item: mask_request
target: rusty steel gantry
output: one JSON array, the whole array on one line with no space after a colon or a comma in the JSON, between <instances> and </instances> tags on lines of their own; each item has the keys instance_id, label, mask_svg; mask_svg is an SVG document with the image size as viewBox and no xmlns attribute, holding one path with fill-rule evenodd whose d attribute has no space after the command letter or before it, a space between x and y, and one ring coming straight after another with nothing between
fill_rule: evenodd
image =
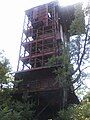
<instances>
[{"instance_id":1,"label":"rusty steel gantry","mask_svg":"<svg viewBox=\"0 0 90 120\"><path fill-rule=\"evenodd\" d=\"M55 79L55 75L53 72L54 68L58 67L59 63L55 63L54 66L50 67L48 65L48 59L54 56L55 57L62 54L63 45L62 44L63 42L67 42L68 38L68 30L72 20L74 19L74 8L73 6L65 7L61 8L58 3L54 1L47 4L44 4L30 9L25 11L25 17L24 21L22 37L21 42L17 71L15 74L15 80L24 80L18 86L19 92L24 93L22 92L28 91L28 94L34 96L34 98L37 102L37 107L38 105L37 111L37 115L38 119L44 119L46 120L53 117L54 112L62 106L62 88L56 83ZM68 103L74 103L76 98L75 94L69 91L68 96Z\"/></svg>"}]
</instances>

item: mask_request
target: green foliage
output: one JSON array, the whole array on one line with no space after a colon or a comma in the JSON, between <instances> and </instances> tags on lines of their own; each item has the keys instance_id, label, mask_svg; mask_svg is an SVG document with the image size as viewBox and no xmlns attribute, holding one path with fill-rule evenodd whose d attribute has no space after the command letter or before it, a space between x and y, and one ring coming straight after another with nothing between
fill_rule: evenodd
<instances>
[{"instance_id":1,"label":"green foliage","mask_svg":"<svg viewBox=\"0 0 90 120\"><path fill-rule=\"evenodd\" d=\"M70 72L72 71L73 67L72 63L71 65L70 63L69 56L67 52L68 52L67 47L63 47L65 48L62 50L62 54L59 56L54 57L56 56L54 56L49 59L48 60L48 66L50 66L50 67L54 65L58 66L57 69L56 68L54 72L56 76L56 80L58 81L60 87L64 87L65 88L69 86L68 84L69 84L70 81L71 83L70 78ZM64 44L62 45L64 46Z\"/></svg>"},{"instance_id":2,"label":"green foliage","mask_svg":"<svg viewBox=\"0 0 90 120\"><path fill-rule=\"evenodd\" d=\"M3 89L5 90L1 90L0 93L0 108L3 109L3 108L11 103L11 97L12 99L11 95L12 91L11 89Z\"/></svg>"},{"instance_id":3,"label":"green foliage","mask_svg":"<svg viewBox=\"0 0 90 120\"><path fill-rule=\"evenodd\" d=\"M58 116L56 120L90 120L90 102L86 102L88 103L81 103L80 105L76 105L72 106L65 110L66 109L59 111Z\"/></svg>"},{"instance_id":4,"label":"green foliage","mask_svg":"<svg viewBox=\"0 0 90 120\"><path fill-rule=\"evenodd\" d=\"M29 103L29 101L26 102L26 101L21 102L21 101L14 100L12 96L13 91L9 89L4 89L6 90L0 91L0 120L7 120L5 119L10 120L31 120L33 117L35 110L34 111L35 107L35 104L33 103Z\"/></svg>"},{"instance_id":5,"label":"green foliage","mask_svg":"<svg viewBox=\"0 0 90 120\"><path fill-rule=\"evenodd\" d=\"M21 120L20 113L19 113L15 111L11 112L13 111L4 110L2 111L0 111L0 119L3 120ZM7 108L6 107L6 109L7 109Z\"/></svg>"},{"instance_id":6,"label":"green foliage","mask_svg":"<svg viewBox=\"0 0 90 120\"><path fill-rule=\"evenodd\" d=\"M84 101L86 101L90 102L90 90L83 98Z\"/></svg>"},{"instance_id":7,"label":"green foliage","mask_svg":"<svg viewBox=\"0 0 90 120\"><path fill-rule=\"evenodd\" d=\"M86 30L87 32L85 32L85 18L83 9L82 11L82 6L81 4L77 4L75 7L75 18L72 22L70 26L69 34L70 32L71 36L73 35L77 35L71 38L73 39L69 41L68 42L64 40L63 43L62 49L62 53L61 54L51 58L51 59L48 60L48 65L49 63L50 67L54 65L58 65L58 67L55 71L56 77L57 82L58 80L59 86L63 88L63 107L65 103L66 105L67 103L67 93L68 89L71 89L74 93L74 89L73 85L76 84L77 84L75 90L79 88L83 82L83 79L85 79L86 75L84 71L83 71L85 63L89 57L88 57L90 54L88 54L88 51L90 51L90 46L86 44L89 42L88 37L90 38L88 35L88 29ZM82 38L82 36L83 32L84 34ZM58 52L59 51L60 48L58 48Z\"/></svg>"},{"instance_id":8,"label":"green foliage","mask_svg":"<svg viewBox=\"0 0 90 120\"><path fill-rule=\"evenodd\" d=\"M9 71L10 73L11 69L9 61L5 56L4 58L4 51L1 51L0 54L0 83L7 83L8 78L10 78L9 75Z\"/></svg>"},{"instance_id":9,"label":"green foliage","mask_svg":"<svg viewBox=\"0 0 90 120\"><path fill-rule=\"evenodd\" d=\"M50 67L54 66L56 64L57 58L58 57L54 57L54 56L50 58L49 57L47 65Z\"/></svg>"},{"instance_id":10,"label":"green foliage","mask_svg":"<svg viewBox=\"0 0 90 120\"><path fill-rule=\"evenodd\" d=\"M63 43L62 54L58 55L60 56L50 58L48 61L49 66L51 67L55 65L58 66L54 71L54 73L56 76L56 78L55 79L59 86L59 87L63 89L63 107L64 109L67 105L67 92L70 88L72 86L71 82L71 78L70 73L72 70L72 65L70 63L68 51L68 46L65 45L65 43Z\"/></svg>"},{"instance_id":11,"label":"green foliage","mask_svg":"<svg viewBox=\"0 0 90 120\"><path fill-rule=\"evenodd\" d=\"M77 4L75 7L75 12L74 16L75 14L75 19L72 21L69 32L71 35L71 36L74 35L80 35L84 33L85 33L85 22L84 11L82 9L82 4Z\"/></svg>"},{"instance_id":12,"label":"green foliage","mask_svg":"<svg viewBox=\"0 0 90 120\"><path fill-rule=\"evenodd\" d=\"M58 117L54 120L90 120L90 101L86 101L88 100L86 99L90 97L90 93L88 92L84 97L84 98L80 104L78 105L72 105L67 108L68 109L63 109L58 112Z\"/></svg>"}]
</instances>

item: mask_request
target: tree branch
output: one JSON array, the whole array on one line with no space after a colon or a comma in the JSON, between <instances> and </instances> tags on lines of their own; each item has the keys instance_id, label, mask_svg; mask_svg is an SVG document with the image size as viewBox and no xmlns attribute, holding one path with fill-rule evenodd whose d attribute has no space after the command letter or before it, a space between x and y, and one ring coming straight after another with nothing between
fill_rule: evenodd
<instances>
[{"instance_id":1,"label":"tree branch","mask_svg":"<svg viewBox=\"0 0 90 120\"><path fill-rule=\"evenodd\" d=\"M85 53L86 47L87 43L86 45L88 34L88 28L87 28L85 40L84 45L83 51L81 56L80 61L78 64L78 68L77 66L76 70L75 70L70 74L73 75L79 70L80 70L80 67L82 63Z\"/></svg>"}]
</instances>

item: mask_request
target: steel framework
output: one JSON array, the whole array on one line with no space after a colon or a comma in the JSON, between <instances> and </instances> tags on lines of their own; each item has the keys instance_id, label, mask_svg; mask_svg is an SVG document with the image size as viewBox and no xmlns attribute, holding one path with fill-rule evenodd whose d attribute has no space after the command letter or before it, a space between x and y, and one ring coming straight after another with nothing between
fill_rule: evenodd
<instances>
[{"instance_id":1,"label":"steel framework","mask_svg":"<svg viewBox=\"0 0 90 120\"><path fill-rule=\"evenodd\" d=\"M47 120L48 118L52 118L53 114L61 107L62 107L62 97L63 93L62 89L55 80L55 75L53 72L58 66L59 65L57 62L51 67L48 66L48 59L54 56L55 57L59 56L62 54L63 44L61 43L67 43L68 37L68 30L71 22L74 18L74 11L73 6L62 8L59 6L58 2L50 2L50 3L38 6L31 9L25 11L25 17L24 21L23 30L21 41L19 56L17 71L15 74L15 80L24 80L19 84L18 85L18 94L23 93L23 91L26 95L27 91L30 96L33 96L36 101L38 107L37 108L36 116L37 116L39 120L44 119L42 120ZM79 100L77 100L77 98L74 93L72 93L70 89L68 92L68 104L70 103L74 103Z\"/></svg>"},{"instance_id":2,"label":"steel framework","mask_svg":"<svg viewBox=\"0 0 90 120\"><path fill-rule=\"evenodd\" d=\"M67 11L68 11L69 7L66 11L68 15L65 17L63 10L60 8L59 7L57 2L50 2L52 3L42 5L31 9L26 11L25 12L25 18L23 28L23 30L21 42L20 51L18 64L17 71L29 69L33 69L45 67L47 66L48 59L52 57L52 56L56 56L61 54L62 50L62 45L63 39L68 38L66 37L68 36L63 33L67 32L68 25L70 22L69 15ZM64 19L63 17L64 15ZM64 31L66 32L63 32Z\"/></svg>"}]
</instances>

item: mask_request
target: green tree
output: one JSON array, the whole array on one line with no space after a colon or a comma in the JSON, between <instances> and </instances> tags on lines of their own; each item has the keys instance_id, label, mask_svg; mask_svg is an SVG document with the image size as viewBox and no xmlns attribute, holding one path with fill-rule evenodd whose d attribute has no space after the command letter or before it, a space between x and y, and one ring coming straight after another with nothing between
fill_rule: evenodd
<instances>
[{"instance_id":1,"label":"green tree","mask_svg":"<svg viewBox=\"0 0 90 120\"><path fill-rule=\"evenodd\" d=\"M74 12L75 18L72 22L70 26L70 28L69 32L71 36L76 35L80 35L84 33L85 33L85 21L84 16L85 18L84 11L83 9L82 11L82 4L76 4L75 7L75 14Z\"/></svg>"},{"instance_id":2,"label":"green tree","mask_svg":"<svg viewBox=\"0 0 90 120\"><path fill-rule=\"evenodd\" d=\"M8 59L4 56L4 51L1 51L0 54L0 82L1 90L3 85L3 84L8 83L8 81L10 78L10 74L9 73L11 70L10 64Z\"/></svg>"},{"instance_id":3,"label":"green tree","mask_svg":"<svg viewBox=\"0 0 90 120\"><path fill-rule=\"evenodd\" d=\"M75 18L70 27L70 31L69 31L71 35L76 35L72 37L71 38L71 39L69 43L69 47L70 59L71 64L73 64L73 68L74 68L72 72L71 73L72 79L73 77L72 82L73 85L74 83L77 87L76 86L75 90L79 88L80 88L81 85L83 85L83 83L87 76L88 75L86 71L87 68L90 67L90 58L89 60L90 56L90 33L89 35L90 31L90 26L89 21L90 17L89 19L90 13L90 7L86 7L83 11L80 6L80 5L76 7ZM83 20L83 18L86 19L85 18L88 14L87 24L85 24L85 20ZM86 15L86 11L88 11L87 13ZM88 5L90 6L89 3ZM74 29L74 33L73 31Z\"/></svg>"},{"instance_id":4,"label":"green tree","mask_svg":"<svg viewBox=\"0 0 90 120\"><path fill-rule=\"evenodd\" d=\"M89 31L90 29L89 24L85 26L85 17L84 10L82 10L82 6L81 4L77 4L75 7L75 18L72 22L70 26L70 28L69 32L71 36L74 35L71 39L63 42L62 47L62 55L60 54L59 56L55 57L50 58L48 63L51 67L52 66L58 63L59 65L59 67L55 70L56 78L56 79L59 84L63 89L63 106L64 108L67 104L67 93L68 89L71 89L73 93L76 89L77 89L82 85L84 80L87 76L84 70L90 66L85 66L87 65L85 64L90 62L89 56L90 58L90 36ZM74 84L76 87L75 89L73 86Z\"/></svg>"},{"instance_id":5,"label":"green tree","mask_svg":"<svg viewBox=\"0 0 90 120\"><path fill-rule=\"evenodd\" d=\"M14 92L13 90L9 89L5 89L2 91L0 91L0 120L7 120L5 119L10 120L32 120L33 116L34 118L35 108L35 104L33 103L31 103L28 101L23 100L23 97L22 100L23 101L19 101L13 98Z\"/></svg>"},{"instance_id":6,"label":"green tree","mask_svg":"<svg viewBox=\"0 0 90 120\"><path fill-rule=\"evenodd\" d=\"M1 51L0 54L0 83L1 87L0 94L0 120L7 120L5 119L10 120L31 120L33 118L35 110L34 108L35 104L34 103L30 103L28 99L27 101L27 95L26 98L22 98L22 100L20 101L16 100L13 96L15 95L15 91L14 87L13 89L8 88L8 87L4 89L3 84L7 84L11 81L9 80L12 80L9 73L11 72L11 69L9 61L5 56L4 53L4 51ZM18 84L17 81L16 84Z\"/></svg>"},{"instance_id":7,"label":"green tree","mask_svg":"<svg viewBox=\"0 0 90 120\"><path fill-rule=\"evenodd\" d=\"M57 120L90 120L90 102L87 103L86 103L79 105L74 105L73 107L69 107L67 110L63 110L59 112L59 114L57 118Z\"/></svg>"},{"instance_id":8,"label":"green tree","mask_svg":"<svg viewBox=\"0 0 90 120\"><path fill-rule=\"evenodd\" d=\"M86 101L84 100L88 98L89 96L90 98L90 93L88 93L88 94L84 96L84 98L81 103L82 104L76 105L71 106L66 109L64 109L60 111L59 110L58 117L55 119L58 120L90 120L90 101ZM88 97L86 97L87 95Z\"/></svg>"},{"instance_id":9,"label":"green tree","mask_svg":"<svg viewBox=\"0 0 90 120\"><path fill-rule=\"evenodd\" d=\"M90 90L89 93L88 91L86 95L84 95L83 100L84 101L90 102Z\"/></svg>"}]
</instances>

